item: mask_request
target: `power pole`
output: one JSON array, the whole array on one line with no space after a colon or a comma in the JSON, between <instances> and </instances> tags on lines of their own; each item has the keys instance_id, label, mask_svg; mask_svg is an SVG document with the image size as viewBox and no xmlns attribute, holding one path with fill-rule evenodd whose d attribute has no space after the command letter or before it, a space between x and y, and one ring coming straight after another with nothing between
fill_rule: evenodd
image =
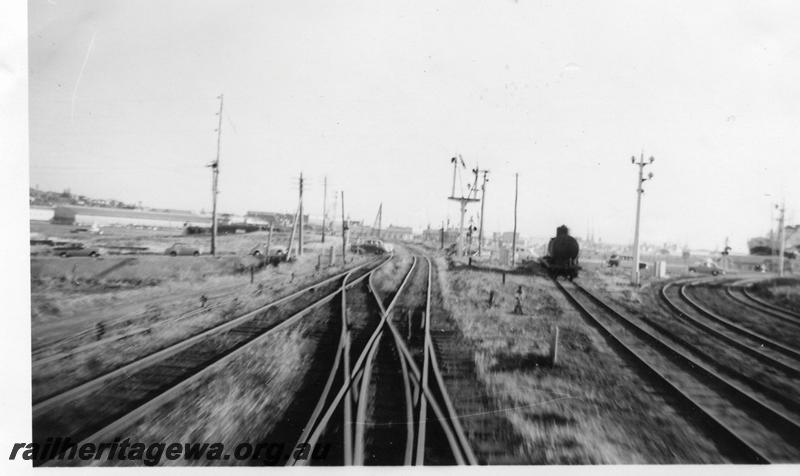
<instances>
[{"instance_id":1,"label":"power pole","mask_svg":"<svg viewBox=\"0 0 800 476\"><path fill-rule=\"evenodd\" d=\"M342 249L343 267L346 263L346 246L348 225L345 216L344 191L341 191L341 198L342 220Z\"/></svg>"},{"instance_id":2,"label":"power pole","mask_svg":"<svg viewBox=\"0 0 800 476\"><path fill-rule=\"evenodd\" d=\"M298 256L302 256L303 252L303 176L301 171L299 182L299 206L298 210L299 217L298 240Z\"/></svg>"},{"instance_id":3,"label":"power pole","mask_svg":"<svg viewBox=\"0 0 800 476\"><path fill-rule=\"evenodd\" d=\"M780 210L779 223L779 276L782 277L784 276L784 267L785 239L785 199L782 203Z\"/></svg>"},{"instance_id":4,"label":"power pole","mask_svg":"<svg viewBox=\"0 0 800 476\"><path fill-rule=\"evenodd\" d=\"M640 221L641 197L644 192L643 185L645 181L653 178L652 172L648 174L648 178L644 178L643 173L644 166L654 163L654 157L649 157L649 162L644 161L643 151L637 163L635 156L631 156L631 162L638 166L637 195L637 200L634 245L634 260L632 274L632 284L636 286L640 286L640 261L639 238Z\"/></svg>"},{"instance_id":5,"label":"power pole","mask_svg":"<svg viewBox=\"0 0 800 476\"><path fill-rule=\"evenodd\" d=\"M324 185L323 208L322 231L321 242L324 243L325 241L325 235L327 207L326 202L327 204L327 177L324 177Z\"/></svg>"},{"instance_id":6,"label":"power pole","mask_svg":"<svg viewBox=\"0 0 800 476\"><path fill-rule=\"evenodd\" d=\"M480 256L482 252L483 237L484 229L484 220L485 198L487 178L488 170L483 170L483 180L481 189L482 193L481 200L480 225L478 241L478 255Z\"/></svg>"},{"instance_id":7,"label":"power pole","mask_svg":"<svg viewBox=\"0 0 800 476\"><path fill-rule=\"evenodd\" d=\"M217 206L218 184L220 152L222 124L223 100L223 94L220 94L219 98L220 102L220 106L218 114L218 126L217 130L218 134L216 158L214 162L210 166L212 169L212 207L211 252L212 256L216 256L217 216Z\"/></svg>"},{"instance_id":8,"label":"power pole","mask_svg":"<svg viewBox=\"0 0 800 476\"><path fill-rule=\"evenodd\" d=\"M517 216L518 194L518 173L515 173L515 189L514 212L514 223L512 239L512 259L511 263L512 269L515 265L516 255L516 247L517 225Z\"/></svg>"},{"instance_id":9,"label":"power pole","mask_svg":"<svg viewBox=\"0 0 800 476\"><path fill-rule=\"evenodd\" d=\"M298 223L299 207L295 215L292 229L290 235L289 243L287 248L286 257L287 261L290 256L292 252L294 242L294 238L296 233Z\"/></svg>"}]
</instances>

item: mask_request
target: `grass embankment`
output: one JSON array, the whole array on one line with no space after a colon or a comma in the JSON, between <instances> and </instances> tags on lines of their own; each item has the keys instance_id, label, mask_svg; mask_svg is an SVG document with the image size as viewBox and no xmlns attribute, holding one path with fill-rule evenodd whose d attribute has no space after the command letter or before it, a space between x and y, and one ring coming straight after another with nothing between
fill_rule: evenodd
<instances>
[{"instance_id":1,"label":"grass embankment","mask_svg":"<svg viewBox=\"0 0 800 476\"><path fill-rule=\"evenodd\" d=\"M474 344L475 359L479 375L526 443L518 462L535 464L692 463L722 462L714 446L673 409L660 393L628 362L619 356L596 330L585 322L548 279L508 274L505 285L501 283L501 275L465 269L445 271L446 265L440 260L440 277L445 303L465 334ZM557 324L560 332L558 363L551 367L547 357L553 330ZM513 314L515 291L521 284L524 290L523 315ZM490 290L495 292L494 305L487 305Z\"/></svg>"},{"instance_id":2,"label":"grass embankment","mask_svg":"<svg viewBox=\"0 0 800 476\"><path fill-rule=\"evenodd\" d=\"M756 295L776 305L784 307L800 314L800 279L796 278L778 278L776 279L759 282L754 284L753 289Z\"/></svg>"}]
</instances>

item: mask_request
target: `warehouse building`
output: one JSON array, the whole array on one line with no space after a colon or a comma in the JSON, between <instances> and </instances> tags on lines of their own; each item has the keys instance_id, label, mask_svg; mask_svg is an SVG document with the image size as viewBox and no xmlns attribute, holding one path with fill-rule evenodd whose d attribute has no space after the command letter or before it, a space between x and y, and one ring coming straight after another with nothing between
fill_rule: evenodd
<instances>
[{"instance_id":1,"label":"warehouse building","mask_svg":"<svg viewBox=\"0 0 800 476\"><path fill-rule=\"evenodd\" d=\"M163 228L183 228L187 226L201 226L209 227L212 219L208 216L196 214L186 211L155 211L92 207L68 206L59 206L55 208L51 222L55 224L113 226L137 226Z\"/></svg>"}]
</instances>

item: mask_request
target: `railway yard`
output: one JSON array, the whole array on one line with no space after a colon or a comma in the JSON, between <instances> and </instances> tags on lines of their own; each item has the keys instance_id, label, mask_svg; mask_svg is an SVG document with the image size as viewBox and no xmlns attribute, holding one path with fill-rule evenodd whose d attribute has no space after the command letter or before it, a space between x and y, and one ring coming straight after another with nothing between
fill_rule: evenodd
<instances>
[{"instance_id":1,"label":"railway yard","mask_svg":"<svg viewBox=\"0 0 800 476\"><path fill-rule=\"evenodd\" d=\"M375 465L779 463L800 462L800 283L797 278L744 272L719 276L678 274L631 288L624 270L586 262L577 280L552 279L542 267L484 268L446 254L436 243L396 242L392 253L347 255L345 262L329 258L336 236L324 244L312 235L299 259L270 266L245 254L263 235L222 236L219 257L130 254L67 258L35 253L31 256L33 440L52 450L39 455L36 465L139 465L142 461L114 459L69 460L55 440L67 438L75 444L117 442L215 442L225 449L199 458L160 456L145 463L163 465ZM168 245L173 236L113 237L96 238L130 247L143 240Z\"/></svg>"}]
</instances>

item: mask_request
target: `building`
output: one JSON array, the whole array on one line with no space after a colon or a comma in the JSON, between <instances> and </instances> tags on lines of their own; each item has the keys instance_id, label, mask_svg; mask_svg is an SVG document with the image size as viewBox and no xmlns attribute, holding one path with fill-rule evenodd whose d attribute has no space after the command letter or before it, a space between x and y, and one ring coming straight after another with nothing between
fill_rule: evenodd
<instances>
[{"instance_id":1,"label":"building","mask_svg":"<svg viewBox=\"0 0 800 476\"><path fill-rule=\"evenodd\" d=\"M54 216L54 208L50 207L38 206L30 206L29 210L30 212L30 221L50 221Z\"/></svg>"},{"instance_id":2,"label":"building","mask_svg":"<svg viewBox=\"0 0 800 476\"><path fill-rule=\"evenodd\" d=\"M54 210L51 222L55 224L80 225L117 226L136 226L166 228L182 228L187 226L206 227L211 227L211 217L187 212L176 211L172 212L93 207L67 206L57 206Z\"/></svg>"},{"instance_id":3,"label":"building","mask_svg":"<svg viewBox=\"0 0 800 476\"><path fill-rule=\"evenodd\" d=\"M289 230L294 226L295 214L291 213L268 212L256 211L248 211L243 218L244 223L250 224L270 226L271 225L278 230ZM308 227L309 219L309 215L303 215L302 221L305 227Z\"/></svg>"},{"instance_id":4,"label":"building","mask_svg":"<svg viewBox=\"0 0 800 476\"><path fill-rule=\"evenodd\" d=\"M389 241L411 241L413 237L413 231L411 227L407 227L395 226L391 225L385 229L380 231L380 235L381 239Z\"/></svg>"}]
</instances>

